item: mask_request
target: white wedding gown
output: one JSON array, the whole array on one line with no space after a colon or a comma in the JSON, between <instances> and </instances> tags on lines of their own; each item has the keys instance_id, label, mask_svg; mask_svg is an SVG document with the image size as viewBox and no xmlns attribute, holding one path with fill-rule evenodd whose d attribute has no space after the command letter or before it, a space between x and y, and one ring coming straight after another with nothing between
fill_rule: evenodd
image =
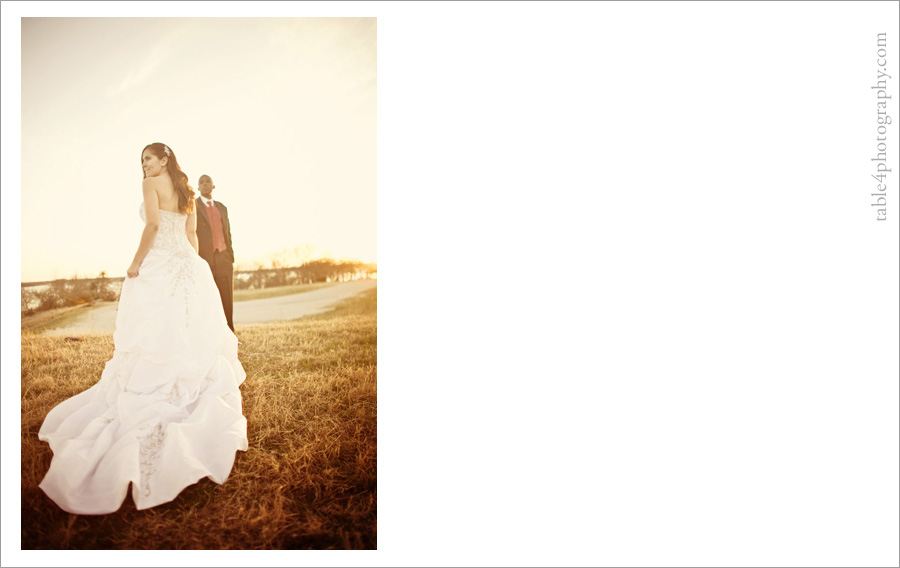
<instances>
[{"instance_id":1,"label":"white wedding gown","mask_svg":"<svg viewBox=\"0 0 900 568\"><path fill-rule=\"evenodd\" d=\"M208 264L193 249L185 234L185 214L161 210L159 231L135 278L126 278L120 294L114 339L115 350L96 385L51 409L39 432L39 438L49 443L54 455L48 472L39 487L66 512L81 514L107 514L119 509L131 484L132 496L138 510L172 501L183 489L204 477L221 484L228 478L238 450L247 451L247 430L239 388L247 375L237 357L237 339L227 325L220 297ZM144 207L141 203L140 216L146 222Z\"/></svg>"}]
</instances>

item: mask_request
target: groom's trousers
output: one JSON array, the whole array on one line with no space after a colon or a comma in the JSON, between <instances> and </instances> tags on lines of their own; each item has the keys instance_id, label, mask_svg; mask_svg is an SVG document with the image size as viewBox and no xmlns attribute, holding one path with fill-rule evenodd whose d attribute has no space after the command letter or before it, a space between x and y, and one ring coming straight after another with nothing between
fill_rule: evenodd
<instances>
[{"instance_id":1,"label":"groom's trousers","mask_svg":"<svg viewBox=\"0 0 900 568\"><path fill-rule=\"evenodd\" d=\"M233 315L233 262L231 256L225 251L213 252L211 261L208 261L217 287L219 290L227 323L230 329L234 332Z\"/></svg>"}]
</instances>

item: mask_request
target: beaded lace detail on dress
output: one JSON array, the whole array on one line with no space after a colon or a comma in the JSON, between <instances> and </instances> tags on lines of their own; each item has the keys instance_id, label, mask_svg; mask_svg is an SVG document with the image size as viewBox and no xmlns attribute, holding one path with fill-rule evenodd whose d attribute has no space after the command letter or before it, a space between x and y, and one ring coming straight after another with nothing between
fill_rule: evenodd
<instances>
[{"instance_id":1,"label":"beaded lace detail on dress","mask_svg":"<svg viewBox=\"0 0 900 568\"><path fill-rule=\"evenodd\" d=\"M158 469L159 455L165 440L165 428L161 423L157 422L151 428L143 429L143 435L139 436L140 444L140 471L141 477L140 481L141 491L144 496L151 496L151 489L150 485L151 479Z\"/></svg>"},{"instance_id":2,"label":"beaded lace detail on dress","mask_svg":"<svg viewBox=\"0 0 900 568\"><path fill-rule=\"evenodd\" d=\"M159 249L167 252L176 253L182 252L196 254L187 238L185 230L187 218L186 214L159 209L160 222L159 229L151 249ZM146 214L144 204L140 204L140 217L146 224Z\"/></svg>"},{"instance_id":3,"label":"beaded lace detail on dress","mask_svg":"<svg viewBox=\"0 0 900 568\"><path fill-rule=\"evenodd\" d=\"M158 250L171 255L170 268L172 274L170 295L173 296L177 293L182 293L184 298L185 312L185 327L189 327L189 292L196 286L197 276L195 265L190 262L197 254L187 237L185 230L187 218L186 214L159 209L159 230L150 250ZM146 224L146 215L144 203L140 203L140 217Z\"/></svg>"}]
</instances>

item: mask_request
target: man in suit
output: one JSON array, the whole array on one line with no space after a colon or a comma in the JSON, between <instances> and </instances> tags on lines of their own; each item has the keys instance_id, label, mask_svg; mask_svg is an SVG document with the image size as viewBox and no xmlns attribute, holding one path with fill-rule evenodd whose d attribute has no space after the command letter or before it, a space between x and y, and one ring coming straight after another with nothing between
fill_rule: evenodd
<instances>
[{"instance_id":1,"label":"man in suit","mask_svg":"<svg viewBox=\"0 0 900 568\"><path fill-rule=\"evenodd\" d=\"M233 269L234 257L227 209L222 203L212 200L211 195L215 187L210 176L202 175L199 179L198 184L201 197L196 199L197 215L197 232L200 256L209 263L216 284L219 290L228 326L234 331L233 316Z\"/></svg>"}]
</instances>

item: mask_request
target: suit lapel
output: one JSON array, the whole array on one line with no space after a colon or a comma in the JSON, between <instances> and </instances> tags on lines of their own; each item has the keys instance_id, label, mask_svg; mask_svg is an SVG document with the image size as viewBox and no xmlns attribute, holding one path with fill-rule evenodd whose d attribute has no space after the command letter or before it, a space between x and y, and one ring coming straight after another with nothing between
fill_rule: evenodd
<instances>
[{"instance_id":1,"label":"suit lapel","mask_svg":"<svg viewBox=\"0 0 900 568\"><path fill-rule=\"evenodd\" d=\"M210 223L206 207L201 199L197 198L196 201L197 208L199 211L198 218L203 218L207 224L211 224Z\"/></svg>"}]
</instances>

